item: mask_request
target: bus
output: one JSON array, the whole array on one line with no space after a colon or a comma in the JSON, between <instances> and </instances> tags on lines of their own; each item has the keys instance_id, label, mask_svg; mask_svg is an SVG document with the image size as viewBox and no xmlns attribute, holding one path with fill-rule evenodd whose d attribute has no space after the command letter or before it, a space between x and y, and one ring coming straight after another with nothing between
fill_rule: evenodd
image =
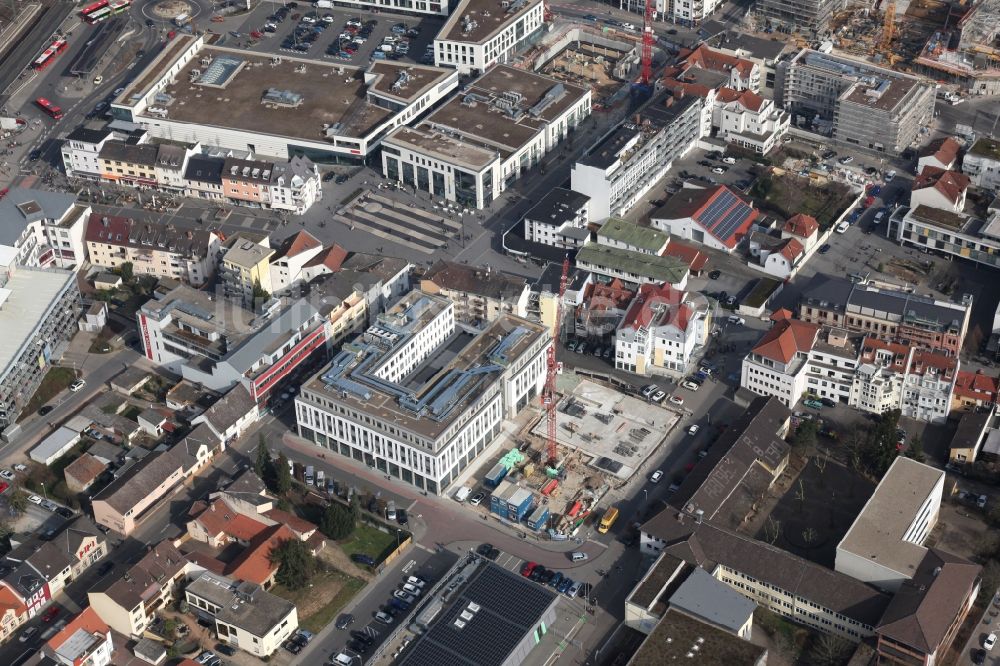
<instances>
[{"instance_id":1,"label":"bus","mask_svg":"<svg viewBox=\"0 0 1000 666\"><path fill-rule=\"evenodd\" d=\"M35 101L36 105L40 107L43 111L53 119L58 120L63 117L63 113L60 107L54 104L46 98L37 98Z\"/></svg>"},{"instance_id":2,"label":"bus","mask_svg":"<svg viewBox=\"0 0 1000 666\"><path fill-rule=\"evenodd\" d=\"M604 514L601 520L597 531L602 534L606 534L610 529L618 517L620 511L615 507L610 507Z\"/></svg>"},{"instance_id":3,"label":"bus","mask_svg":"<svg viewBox=\"0 0 1000 666\"><path fill-rule=\"evenodd\" d=\"M96 24L110 17L126 12L132 4L132 0L99 0L99 1L81 10L80 14L84 20L89 24Z\"/></svg>"},{"instance_id":4,"label":"bus","mask_svg":"<svg viewBox=\"0 0 1000 666\"><path fill-rule=\"evenodd\" d=\"M59 54L66 50L68 44L65 39L59 38L54 41L33 63L33 68L37 70L43 70L51 64Z\"/></svg>"}]
</instances>

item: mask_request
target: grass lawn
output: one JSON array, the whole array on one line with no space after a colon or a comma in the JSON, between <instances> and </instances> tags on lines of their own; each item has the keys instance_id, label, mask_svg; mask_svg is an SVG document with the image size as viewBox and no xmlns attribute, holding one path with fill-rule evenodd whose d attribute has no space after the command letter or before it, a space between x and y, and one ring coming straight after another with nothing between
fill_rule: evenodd
<instances>
[{"instance_id":1,"label":"grass lawn","mask_svg":"<svg viewBox=\"0 0 1000 666\"><path fill-rule=\"evenodd\" d=\"M131 420L136 421L138 416L142 413L142 409L134 405L130 405L129 407L122 411L121 415Z\"/></svg>"},{"instance_id":2,"label":"grass lawn","mask_svg":"<svg viewBox=\"0 0 1000 666\"><path fill-rule=\"evenodd\" d=\"M315 575L310 585L300 590L290 590L278 584L271 590L276 594L294 603L297 607L300 626L312 632L317 633L333 621L340 611L365 585L364 581L335 570L328 570Z\"/></svg>"},{"instance_id":3,"label":"grass lawn","mask_svg":"<svg viewBox=\"0 0 1000 666\"><path fill-rule=\"evenodd\" d=\"M381 560L383 556L396 547L396 535L383 532L361 521L356 528L352 536L338 543L341 549L349 555L358 554L366 554L372 557L377 561Z\"/></svg>"},{"instance_id":4,"label":"grass lawn","mask_svg":"<svg viewBox=\"0 0 1000 666\"><path fill-rule=\"evenodd\" d=\"M73 368L52 367L47 373L36 391L19 417L19 421L36 411L70 385L76 378Z\"/></svg>"}]
</instances>

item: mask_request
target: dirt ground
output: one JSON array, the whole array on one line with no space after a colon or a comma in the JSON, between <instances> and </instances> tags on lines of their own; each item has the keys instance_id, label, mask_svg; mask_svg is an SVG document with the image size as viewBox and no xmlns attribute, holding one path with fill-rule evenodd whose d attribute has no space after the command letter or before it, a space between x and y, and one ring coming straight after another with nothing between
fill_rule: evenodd
<instances>
[{"instance_id":1,"label":"dirt ground","mask_svg":"<svg viewBox=\"0 0 1000 666\"><path fill-rule=\"evenodd\" d=\"M318 553L318 558L332 567L352 576L363 579L367 582L371 580L374 576L371 572L358 566L335 544L329 544Z\"/></svg>"},{"instance_id":2,"label":"dirt ground","mask_svg":"<svg viewBox=\"0 0 1000 666\"><path fill-rule=\"evenodd\" d=\"M951 488L950 477L945 486L945 498L941 505L938 521L924 545L938 547L945 551L969 558L976 557L977 546L981 544L984 536L990 529L980 513L973 507L962 505L949 497Z\"/></svg>"}]
</instances>

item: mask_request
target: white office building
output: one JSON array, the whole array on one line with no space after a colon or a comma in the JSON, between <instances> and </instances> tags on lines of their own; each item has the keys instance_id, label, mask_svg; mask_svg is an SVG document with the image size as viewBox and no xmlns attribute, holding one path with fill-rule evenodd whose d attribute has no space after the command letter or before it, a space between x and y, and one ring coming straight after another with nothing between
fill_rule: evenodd
<instances>
[{"instance_id":1,"label":"white office building","mask_svg":"<svg viewBox=\"0 0 1000 666\"><path fill-rule=\"evenodd\" d=\"M435 66L455 67L461 75L486 72L492 65L508 63L514 54L528 44L531 39L544 25L545 6L543 0L461 0L433 42Z\"/></svg>"},{"instance_id":2,"label":"white office building","mask_svg":"<svg viewBox=\"0 0 1000 666\"><path fill-rule=\"evenodd\" d=\"M695 352L702 348L707 340L711 323L711 310L708 302L703 296L677 290L668 285L660 287L648 284L639 285L637 294L615 334L615 367L633 373L646 376L657 374L680 376L686 374L694 359Z\"/></svg>"},{"instance_id":3,"label":"white office building","mask_svg":"<svg viewBox=\"0 0 1000 666\"><path fill-rule=\"evenodd\" d=\"M505 419L513 417L541 392L546 372L546 354L552 338L544 326L512 315L502 315L480 332L456 323L454 305L450 300L417 290L410 292L374 322L363 335L346 344L330 365L303 385L295 401L298 433L321 447L375 467L383 473L439 495L495 441Z\"/></svg>"}]
</instances>

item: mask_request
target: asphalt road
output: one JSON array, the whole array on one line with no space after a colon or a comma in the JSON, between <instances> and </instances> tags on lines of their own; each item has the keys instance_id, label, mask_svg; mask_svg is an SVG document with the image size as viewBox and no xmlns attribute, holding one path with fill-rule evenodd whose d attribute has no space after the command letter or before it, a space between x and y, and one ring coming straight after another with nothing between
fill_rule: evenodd
<instances>
[{"instance_id":1,"label":"asphalt road","mask_svg":"<svg viewBox=\"0 0 1000 666\"><path fill-rule=\"evenodd\" d=\"M72 3L53 3L45 7L36 18L34 24L23 37L17 41L0 62L0 92L5 91L16 82L23 72L30 67L32 60L51 43L53 34L74 9ZM6 106L10 97L6 96L0 98L0 106Z\"/></svg>"}]
</instances>

